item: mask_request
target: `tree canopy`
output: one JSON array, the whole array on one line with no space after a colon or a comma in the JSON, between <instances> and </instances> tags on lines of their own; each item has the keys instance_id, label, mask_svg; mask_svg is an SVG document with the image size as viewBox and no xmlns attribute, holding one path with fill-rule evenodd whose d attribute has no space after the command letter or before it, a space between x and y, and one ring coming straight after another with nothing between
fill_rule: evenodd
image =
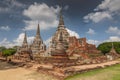
<instances>
[{"instance_id":1,"label":"tree canopy","mask_svg":"<svg viewBox=\"0 0 120 80\"><path fill-rule=\"evenodd\" d=\"M6 49L4 46L1 46L0 48L0 52L1 52Z\"/></svg>"},{"instance_id":2,"label":"tree canopy","mask_svg":"<svg viewBox=\"0 0 120 80\"><path fill-rule=\"evenodd\" d=\"M110 51L112 47L112 43L113 43L114 49L115 47L116 52L120 54L120 42L106 42L105 42L101 44L96 48L99 50L104 54L109 53L109 51Z\"/></svg>"},{"instance_id":3,"label":"tree canopy","mask_svg":"<svg viewBox=\"0 0 120 80\"><path fill-rule=\"evenodd\" d=\"M3 51L3 56L9 56L15 54L16 50L14 49L6 49L4 50Z\"/></svg>"},{"instance_id":4,"label":"tree canopy","mask_svg":"<svg viewBox=\"0 0 120 80\"><path fill-rule=\"evenodd\" d=\"M7 59L7 57L12 55L15 54L17 49L13 48L15 47L11 48L8 48L8 49L4 47L0 47L0 51L2 52L2 56L6 57L6 61Z\"/></svg>"}]
</instances>

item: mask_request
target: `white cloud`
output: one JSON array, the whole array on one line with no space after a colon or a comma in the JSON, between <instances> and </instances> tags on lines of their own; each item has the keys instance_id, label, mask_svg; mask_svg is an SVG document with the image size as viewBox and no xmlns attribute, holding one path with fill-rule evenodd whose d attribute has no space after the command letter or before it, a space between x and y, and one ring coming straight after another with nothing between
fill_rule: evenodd
<instances>
[{"instance_id":1,"label":"white cloud","mask_svg":"<svg viewBox=\"0 0 120 80\"><path fill-rule=\"evenodd\" d=\"M84 16L84 18L85 22L89 22L90 20L96 23L97 23L103 20L108 19L109 19L109 20L114 18L114 15L120 15L119 12L120 14L120 7L119 3L120 5L120 0L103 0L105 1L101 1L103 2L97 6L94 10L95 12L87 14L89 15Z\"/></svg>"},{"instance_id":2,"label":"white cloud","mask_svg":"<svg viewBox=\"0 0 120 80\"><path fill-rule=\"evenodd\" d=\"M71 36L77 36L75 37L80 38L79 34L74 31L70 30L71 29L66 28L68 32L70 35Z\"/></svg>"},{"instance_id":3,"label":"white cloud","mask_svg":"<svg viewBox=\"0 0 120 80\"><path fill-rule=\"evenodd\" d=\"M26 5L19 2L16 0L7 0L10 1L13 7L24 7Z\"/></svg>"},{"instance_id":4,"label":"white cloud","mask_svg":"<svg viewBox=\"0 0 120 80\"><path fill-rule=\"evenodd\" d=\"M106 5L107 7L110 2L110 0L105 0L103 1L102 2L102 3L98 5L96 9L94 10L105 9L107 8Z\"/></svg>"},{"instance_id":5,"label":"white cloud","mask_svg":"<svg viewBox=\"0 0 120 80\"><path fill-rule=\"evenodd\" d=\"M8 38L4 38L0 43L0 46L5 46L7 48L13 47L15 45L6 39Z\"/></svg>"},{"instance_id":6,"label":"white cloud","mask_svg":"<svg viewBox=\"0 0 120 80\"><path fill-rule=\"evenodd\" d=\"M23 41L24 37L24 33L23 33L19 34L19 36L14 40L12 41L16 43L16 45L21 45Z\"/></svg>"},{"instance_id":7,"label":"white cloud","mask_svg":"<svg viewBox=\"0 0 120 80\"><path fill-rule=\"evenodd\" d=\"M47 47L50 46L50 42L52 39L52 37L48 38L47 41L46 39L44 43L45 43Z\"/></svg>"},{"instance_id":8,"label":"white cloud","mask_svg":"<svg viewBox=\"0 0 120 80\"><path fill-rule=\"evenodd\" d=\"M88 41L87 39L87 43L96 45L97 47L101 42L101 41L89 39Z\"/></svg>"},{"instance_id":9,"label":"white cloud","mask_svg":"<svg viewBox=\"0 0 120 80\"><path fill-rule=\"evenodd\" d=\"M95 34L95 31L92 29L90 27L87 33L87 34L91 34L91 35Z\"/></svg>"},{"instance_id":10,"label":"white cloud","mask_svg":"<svg viewBox=\"0 0 120 80\"><path fill-rule=\"evenodd\" d=\"M10 48L14 46L21 46L23 42L24 37L24 33L23 33L19 34L19 36L17 38L10 42L10 40L9 42L7 38L5 38L0 42L0 46L5 46L6 48ZM27 38L28 44L31 44L33 41L34 37L32 36L28 36Z\"/></svg>"},{"instance_id":11,"label":"white cloud","mask_svg":"<svg viewBox=\"0 0 120 80\"><path fill-rule=\"evenodd\" d=\"M89 40L86 41L90 44L95 44L97 46L102 43L107 42L116 42L120 41L120 37L118 36L111 36L107 39L102 41L89 39Z\"/></svg>"},{"instance_id":12,"label":"white cloud","mask_svg":"<svg viewBox=\"0 0 120 80\"><path fill-rule=\"evenodd\" d=\"M106 32L107 33L118 35L120 35L120 29L118 27L114 27L110 26Z\"/></svg>"},{"instance_id":13,"label":"white cloud","mask_svg":"<svg viewBox=\"0 0 120 80\"><path fill-rule=\"evenodd\" d=\"M22 45L24 37L24 35L26 34L23 33L19 34L18 38L17 38L13 41L15 44L20 46L21 45ZM34 38L33 36L27 36L27 40L29 44L31 44Z\"/></svg>"},{"instance_id":14,"label":"white cloud","mask_svg":"<svg viewBox=\"0 0 120 80\"><path fill-rule=\"evenodd\" d=\"M23 11L23 15L31 19L32 20L27 21L29 20L24 20L24 21L26 25L24 29L27 30L32 30L36 29L36 23L37 25L39 21L41 28L42 29L47 29L57 27L58 22L57 17L58 12L60 11L60 7L58 5L56 8L51 6L51 7L44 3L40 4L38 3L34 3L34 4L29 6L29 8Z\"/></svg>"},{"instance_id":15,"label":"white cloud","mask_svg":"<svg viewBox=\"0 0 120 80\"><path fill-rule=\"evenodd\" d=\"M20 8L24 8L26 5L19 2L20 1L14 0L4 0L0 2L4 5L7 5L4 7L5 6L0 6L0 13L9 12L13 12L11 11L15 10L16 7L17 9Z\"/></svg>"},{"instance_id":16,"label":"white cloud","mask_svg":"<svg viewBox=\"0 0 120 80\"><path fill-rule=\"evenodd\" d=\"M116 41L120 41L120 37L116 36L110 36L109 39L104 41L105 42L111 42Z\"/></svg>"},{"instance_id":17,"label":"white cloud","mask_svg":"<svg viewBox=\"0 0 120 80\"><path fill-rule=\"evenodd\" d=\"M84 17L85 21L85 22L89 22L89 20L91 20L96 23L97 23L105 19L112 19L111 15L107 12L97 12L95 13L90 13L86 16Z\"/></svg>"},{"instance_id":18,"label":"white cloud","mask_svg":"<svg viewBox=\"0 0 120 80\"><path fill-rule=\"evenodd\" d=\"M96 10L108 10L110 12L115 13L113 12L117 13L120 12L120 0L104 0L104 2L103 0L101 4L97 6Z\"/></svg>"},{"instance_id":19,"label":"white cloud","mask_svg":"<svg viewBox=\"0 0 120 80\"><path fill-rule=\"evenodd\" d=\"M10 27L8 26L1 26L0 29L1 30L9 31L10 29Z\"/></svg>"}]
</instances>

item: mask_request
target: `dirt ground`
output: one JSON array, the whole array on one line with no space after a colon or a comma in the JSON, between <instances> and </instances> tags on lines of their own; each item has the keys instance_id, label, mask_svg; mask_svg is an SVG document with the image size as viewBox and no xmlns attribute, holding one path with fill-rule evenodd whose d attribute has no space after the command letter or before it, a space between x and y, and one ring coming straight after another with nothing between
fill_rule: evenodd
<instances>
[{"instance_id":1,"label":"dirt ground","mask_svg":"<svg viewBox=\"0 0 120 80\"><path fill-rule=\"evenodd\" d=\"M0 80L57 80L55 77L41 73L36 72L36 71L23 68L19 67L13 66L5 62L0 62Z\"/></svg>"},{"instance_id":2,"label":"dirt ground","mask_svg":"<svg viewBox=\"0 0 120 80\"><path fill-rule=\"evenodd\" d=\"M1 62L0 60L0 80L59 80L57 78L50 75L39 72L36 71L31 69L27 69L20 67L14 66L5 62ZM114 60L116 61L105 62L107 63L95 64L88 65L74 66L73 66L69 68L74 68L74 70L83 70L87 68L93 68L97 66L112 65L118 63L120 63L120 60Z\"/></svg>"}]
</instances>

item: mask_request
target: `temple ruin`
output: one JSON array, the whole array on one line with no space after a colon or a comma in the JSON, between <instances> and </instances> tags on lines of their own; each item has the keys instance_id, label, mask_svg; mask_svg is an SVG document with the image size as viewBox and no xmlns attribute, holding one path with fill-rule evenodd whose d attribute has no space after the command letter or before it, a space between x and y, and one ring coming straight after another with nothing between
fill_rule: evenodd
<instances>
[{"instance_id":1,"label":"temple ruin","mask_svg":"<svg viewBox=\"0 0 120 80\"><path fill-rule=\"evenodd\" d=\"M27 42L27 37L25 32L25 35L24 40L22 45L19 49L19 51L22 51L18 53L20 53L21 54L24 50L30 52L30 54L32 54L34 60L40 62L38 61L43 61L43 63L53 63L58 65L59 64L65 64L66 66L71 65L75 65L77 60L79 59L86 60L84 59L89 59L88 53L89 54L93 53L96 54L100 53L96 48L96 46L92 44L87 43L87 42L86 38L78 38L74 36L70 36L70 35L67 30L65 25L63 16L62 15L62 11L60 11L59 23L55 33L52 37L52 39L51 39L49 47L46 50L46 45L44 44L40 34L40 28L38 23L38 25L35 38L34 37L33 43L29 45Z\"/></svg>"}]
</instances>

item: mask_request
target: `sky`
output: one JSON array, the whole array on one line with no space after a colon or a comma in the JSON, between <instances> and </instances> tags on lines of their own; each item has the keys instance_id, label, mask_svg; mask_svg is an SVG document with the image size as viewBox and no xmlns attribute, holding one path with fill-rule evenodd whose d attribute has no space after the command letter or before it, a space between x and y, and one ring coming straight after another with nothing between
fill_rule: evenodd
<instances>
[{"instance_id":1,"label":"sky","mask_svg":"<svg viewBox=\"0 0 120 80\"><path fill-rule=\"evenodd\" d=\"M41 36L45 44L48 46L48 44L51 38L54 34L58 25L59 19L59 13L62 8L62 11L66 28L70 34L71 36L75 36L78 38L86 37L87 38L87 42L90 43L95 44L96 46L103 42L114 41L120 41L120 4L120 0L0 0L0 46L12 47L16 45L21 45L23 41L24 33L26 31L28 38L28 43L31 44L35 36L38 23L39 23L40 27Z\"/></svg>"}]
</instances>

